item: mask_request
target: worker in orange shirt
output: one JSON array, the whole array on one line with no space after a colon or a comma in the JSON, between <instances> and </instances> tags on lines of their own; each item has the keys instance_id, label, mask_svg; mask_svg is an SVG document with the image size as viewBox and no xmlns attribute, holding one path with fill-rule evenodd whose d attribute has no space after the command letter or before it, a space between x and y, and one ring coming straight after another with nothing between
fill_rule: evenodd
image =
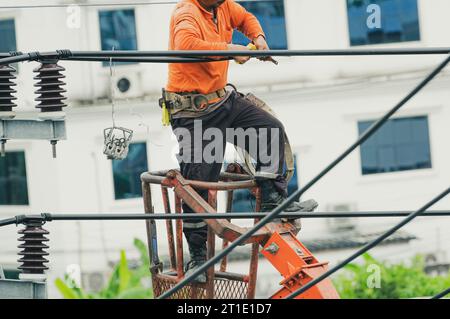
<instances>
[{"instance_id":1,"label":"worker in orange shirt","mask_svg":"<svg viewBox=\"0 0 450 319\"><path fill-rule=\"evenodd\" d=\"M193 158L205 149L206 141L186 141L179 132L188 130L194 137L195 123L200 121L202 131L213 128L225 133L227 129L267 129L266 143L261 148L268 153L277 155L275 161L270 166L272 171L264 173L272 178L264 178L259 182L262 190L262 211L271 211L287 197L287 182L283 176L285 136L282 123L273 116L256 106L254 102L234 90L226 90L229 61L180 64L169 64L169 74L168 83L159 104L170 113L170 121L174 132L178 139L180 146L179 158L181 174L187 179L214 182L218 181L223 161L223 158L212 163L205 160L197 161ZM245 46L231 44L233 32L236 28L247 36L258 50L269 50L264 32L255 16L248 12L239 4L232 0L181 0L176 6L171 17L169 50L250 50ZM206 249L207 227L205 221L196 219L184 221L183 230L188 243L191 259L187 266L187 276L206 261ZM285 211L299 211L303 208L301 203L293 202ZM251 58L239 56L233 58L241 65ZM262 167L258 153L250 154L257 162L257 170ZM206 283L206 275L202 274L197 277L197 282ZM248 141L238 146L249 151L249 144L253 143ZM183 203L183 212L193 212L190 207ZM253 144L259 143L261 136L257 135ZM201 196L207 199L207 192L200 192ZM224 148L227 141L223 138L221 142ZM236 138L228 141L237 144ZM261 60L271 60L269 56ZM273 149L272 145L277 145L277 149ZM272 129L279 133L272 133Z\"/></svg>"}]
</instances>

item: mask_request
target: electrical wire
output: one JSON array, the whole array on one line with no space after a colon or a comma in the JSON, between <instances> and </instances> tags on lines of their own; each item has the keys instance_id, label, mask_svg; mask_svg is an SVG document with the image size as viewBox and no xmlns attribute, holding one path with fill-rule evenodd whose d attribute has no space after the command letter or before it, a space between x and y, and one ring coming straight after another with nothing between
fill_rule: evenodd
<instances>
[{"instance_id":1,"label":"electrical wire","mask_svg":"<svg viewBox=\"0 0 450 319\"><path fill-rule=\"evenodd\" d=\"M152 2L133 2L125 3L127 2L109 3L85 3L57 4L32 5L22 5L4 6L0 6L0 9L37 9L54 8L77 7L103 7L126 6L137 6L160 5L173 5L178 3L180 1L156 1ZM274 0L245 0L245 2L270 2Z\"/></svg>"},{"instance_id":2,"label":"electrical wire","mask_svg":"<svg viewBox=\"0 0 450 319\"><path fill-rule=\"evenodd\" d=\"M129 220L180 220L196 218L205 219L252 219L265 217L268 213L262 213L248 212L246 213L216 213L212 214L208 213L200 214L194 213L176 214L156 213L152 214L132 213L125 214L111 213L91 214L87 213L79 214L52 214L48 213L28 215L20 215L2 220L0 220L0 226L14 225L21 224L33 219L39 219L44 222L61 221L81 221L104 220L118 221ZM408 211L370 211L362 212L340 212L336 213L330 212L316 212L282 213L278 216L281 218L294 219L304 218L308 219L329 218L386 218L395 218L407 216L411 213ZM450 211L428 211L421 217L450 217Z\"/></svg>"},{"instance_id":3,"label":"electrical wire","mask_svg":"<svg viewBox=\"0 0 450 319\"><path fill-rule=\"evenodd\" d=\"M440 299L444 297L449 294L450 294L450 288L449 288L444 291L432 297L431 299Z\"/></svg>"},{"instance_id":4,"label":"electrical wire","mask_svg":"<svg viewBox=\"0 0 450 319\"><path fill-rule=\"evenodd\" d=\"M111 104L111 109L112 127L114 128L116 127L115 114L115 85L114 87L115 71L114 66L115 66L112 60L112 58L111 56L109 60L110 76L110 84ZM112 48L113 52L114 50L114 45Z\"/></svg>"}]
</instances>

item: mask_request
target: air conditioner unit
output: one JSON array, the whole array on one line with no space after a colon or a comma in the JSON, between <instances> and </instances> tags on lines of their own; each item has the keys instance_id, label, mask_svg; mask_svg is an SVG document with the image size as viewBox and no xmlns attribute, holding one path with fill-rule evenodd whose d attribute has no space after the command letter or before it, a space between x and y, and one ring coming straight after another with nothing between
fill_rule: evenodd
<instances>
[{"instance_id":1,"label":"air conditioner unit","mask_svg":"<svg viewBox=\"0 0 450 319\"><path fill-rule=\"evenodd\" d=\"M356 224L352 218L345 218L339 217L341 218L330 218L326 219L327 226L331 232L341 232L352 231L356 229ZM337 203L335 204L331 204L327 205L327 211L332 212L347 212L356 211L356 204L348 203Z\"/></svg>"},{"instance_id":2,"label":"air conditioner unit","mask_svg":"<svg viewBox=\"0 0 450 319\"><path fill-rule=\"evenodd\" d=\"M138 98L143 96L142 83L142 75L140 70L131 70L125 67L122 70L119 66L114 71L113 83L114 95L115 99L129 99ZM110 96L111 98L111 91Z\"/></svg>"}]
</instances>

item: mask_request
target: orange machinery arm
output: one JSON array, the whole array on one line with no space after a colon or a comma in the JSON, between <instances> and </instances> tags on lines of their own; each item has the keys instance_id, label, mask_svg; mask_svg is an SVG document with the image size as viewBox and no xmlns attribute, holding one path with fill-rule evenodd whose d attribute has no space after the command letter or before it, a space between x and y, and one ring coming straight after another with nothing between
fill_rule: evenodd
<instances>
[{"instance_id":1,"label":"orange machinery arm","mask_svg":"<svg viewBox=\"0 0 450 319\"><path fill-rule=\"evenodd\" d=\"M275 299L283 299L303 286L312 280L318 277L327 271L327 262L319 262L307 248L297 239L296 234L300 228L297 224L278 220L269 223L247 241L247 243L256 242L263 246L262 253L280 273L284 279L279 284L283 287L270 298ZM169 187L173 187L176 194L197 213L216 213L216 210L205 201L194 189L190 184L195 182L185 180L178 171L171 171L167 174L167 178L163 180L162 184ZM339 299L339 295L333 285L330 279L328 278L296 297L296 299ZM205 221L214 231L220 237L232 241L247 231L225 220L207 219Z\"/></svg>"}]
</instances>

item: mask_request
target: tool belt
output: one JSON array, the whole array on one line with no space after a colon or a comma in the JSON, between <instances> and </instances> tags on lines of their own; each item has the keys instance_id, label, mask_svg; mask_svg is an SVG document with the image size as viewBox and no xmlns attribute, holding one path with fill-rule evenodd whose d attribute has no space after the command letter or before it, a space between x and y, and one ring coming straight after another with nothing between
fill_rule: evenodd
<instances>
[{"instance_id":1,"label":"tool belt","mask_svg":"<svg viewBox=\"0 0 450 319\"><path fill-rule=\"evenodd\" d=\"M201 112L208 108L209 105L219 99L225 96L227 91L225 89L221 89L212 93L208 94L188 93L181 93L169 92L163 89L162 97L159 101L159 105L161 108L166 107L170 113L172 115L182 111Z\"/></svg>"}]
</instances>

